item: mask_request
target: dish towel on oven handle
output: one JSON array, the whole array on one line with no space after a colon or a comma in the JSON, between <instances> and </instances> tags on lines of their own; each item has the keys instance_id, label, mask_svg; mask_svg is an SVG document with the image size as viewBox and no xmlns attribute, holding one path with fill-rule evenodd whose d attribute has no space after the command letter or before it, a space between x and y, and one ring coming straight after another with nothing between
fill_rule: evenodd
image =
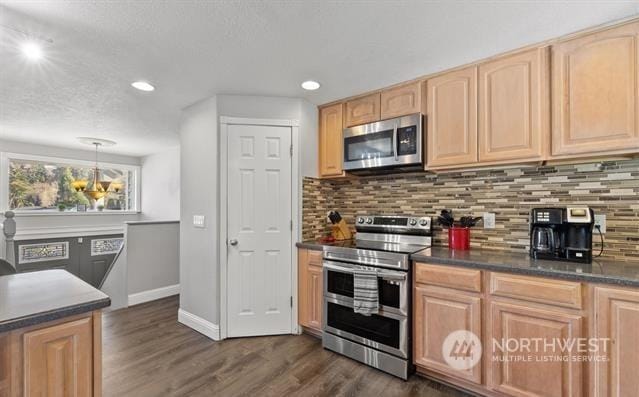
<instances>
[{"instance_id":1,"label":"dish towel on oven handle","mask_svg":"<svg viewBox=\"0 0 639 397\"><path fill-rule=\"evenodd\" d=\"M378 297L379 293L378 288L378 278L376 270L361 270L359 269L354 271L353 275L354 279L353 300L353 312L368 316L379 313L379 301Z\"/></svg>"}]
</instances>

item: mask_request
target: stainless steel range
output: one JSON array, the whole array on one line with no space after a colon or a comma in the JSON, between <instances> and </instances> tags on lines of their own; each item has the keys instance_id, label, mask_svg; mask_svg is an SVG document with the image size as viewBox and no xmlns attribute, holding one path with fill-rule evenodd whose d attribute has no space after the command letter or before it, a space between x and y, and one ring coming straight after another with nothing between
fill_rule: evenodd
<instances>
[{"instance_id":1,"label":"stainless steel range","mask_svg":"<svg viewBox=\"0 0 639 397\"><path fill-rule=\"evenodd\" d=\"M430 246L432 237L431 218L407 216L361 216L356 219L356 240L324 247L323 256L324 297L323 314L323 346L329 349L404 379L408 378L413 371L411 335L411 276L410 255ZM379 310L376 314L366 315L354 312L354 277L357 272L376 273L378 281L378 296Z\"/></svg>"}]
</instances>

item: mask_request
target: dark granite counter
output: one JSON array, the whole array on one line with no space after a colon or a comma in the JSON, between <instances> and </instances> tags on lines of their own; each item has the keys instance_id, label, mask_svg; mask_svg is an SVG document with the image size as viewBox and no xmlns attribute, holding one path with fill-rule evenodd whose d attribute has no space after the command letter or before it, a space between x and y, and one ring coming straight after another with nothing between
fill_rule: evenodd
<instances>
[{"instance_id":1,"label":"dark granite counter","mask_svg":"<svg viewBox=\"0 0 639 397\"><path fill-rule=\"evenodd\" d=\"M46 322L107 307L110 305L110 298L105 294L64 270L47 270L35 272L14 274L0 277L0 333Z\"/></svg>"},{"instance_id":2,"label":"dark granite counter","mask_svg":"<svg viewBox=\"0 0 639 397\"><path fill-rule=\"evenodd\" d=\"M443 247L433 247L411 255L411 260L436 264L474 268L493 271L571 280L598 283L612 284L622 286L639 287L639 262L629 262L607 259L594 259L591 264L585 264L561 261L535 260L531 258L525 253L514 253L503 251L472 249L468 251L456 251ZM306 241L296 245L301 248L320 250L326 245L339 245L339 242L325 244L314 241Z\"/></svg>"}]
</instances>

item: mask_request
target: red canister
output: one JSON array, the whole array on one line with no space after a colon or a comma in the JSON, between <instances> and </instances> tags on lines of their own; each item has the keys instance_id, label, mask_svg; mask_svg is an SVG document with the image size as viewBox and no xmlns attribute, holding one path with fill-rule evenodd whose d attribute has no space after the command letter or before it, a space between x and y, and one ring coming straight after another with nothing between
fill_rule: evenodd
<instances>
[{"instance_id":1,"label":"red canister","mask_svg":"<svg viewBox=\"0 0 639 397\"><path fill-rule=\"evenodd\" d=\"M470 228L466 227L452 227L448 229L448 243L449 249L460 250L466 250L470 249Z\"/></svg>"}]
</instances>

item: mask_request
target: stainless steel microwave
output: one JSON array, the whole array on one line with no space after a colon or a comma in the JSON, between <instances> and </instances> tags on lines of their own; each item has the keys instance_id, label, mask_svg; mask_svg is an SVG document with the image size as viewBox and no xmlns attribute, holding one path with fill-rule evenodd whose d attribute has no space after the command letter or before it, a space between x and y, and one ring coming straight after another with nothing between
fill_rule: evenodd
<instances>
[{"instance_id":1,"label":"stainless steel microwave","mask_svg":"<svg viewBox=\"0 0 639 397\"><path fill-rule=\"evenodd\" d=\"M423 116L419 113L414 114L344 129L343 134L344 154L343 169L349 171L421 165L423 157Z\"/></svg>"}]
</instances>

